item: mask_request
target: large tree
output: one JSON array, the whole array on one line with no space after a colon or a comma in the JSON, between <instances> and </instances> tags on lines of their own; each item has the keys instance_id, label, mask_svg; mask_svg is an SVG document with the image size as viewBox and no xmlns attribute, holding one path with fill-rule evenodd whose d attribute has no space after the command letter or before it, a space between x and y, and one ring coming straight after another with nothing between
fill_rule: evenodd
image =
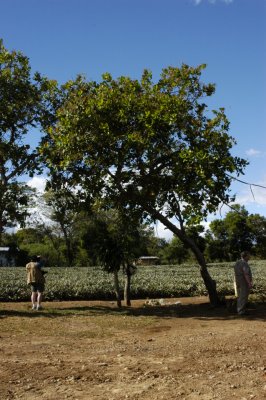
<instances>
[{"instance_id":1,"label":"large tree","mask_svg":"<svg viewBox=\"0 0 266 400\"><path fill-rule=\"evenodd\" d=\"M220 204L230 202L233 196L230 195L231 174L240 175L246 164L245 160L232 156L230 150L236 141L228 134L229 123L222 108L211 113L208 109L205 98L212 95L215 90L214 84L205 84L200 81L203 65L194 68L183 64L180 68L169 67L163 70L157 83L153 83L151 73L145 70L140 81L124 77L113 79L110 74L104 74L102 82L87 82L79 76L75 82L68 82L63 89L64 101L61 108L57 111L57 125L47 131L47 135L43 142L43 148L52 169L66 171L74 184L80 185L90 198L100 197L117 208L127 209L153 220L158 220L174 233L182 242L191 248L199 264L201 274L209 294L211 303L215 305L219 302L215 283L209 274L203 254L197 244L187 233L187 227L199 223L211 212L216 211Z\"/></svg>"},{"instance_id":2,"label":"large tree","mask_svg":"<svg viewBox=\"0 0 266 400\"><path fill-rule=\"evenodd\" d=\"M29 140L26 139L30 129L35 128L41 125L51 124L53 116L49 104L51 96L47 97L46 94L52 94L52 87L56 87L55 82L50 82L37 73L32 77L31 70L28 58L19 52L13 51L9 51L4 47L2 39L0 42L0 236L6 227L16 225L17 223L22 224L28 214L29 188L26 184L22 182L24 175L31 175L38 169L38 153L37 149L29 145Z\"/></svg>"}]
</instances>

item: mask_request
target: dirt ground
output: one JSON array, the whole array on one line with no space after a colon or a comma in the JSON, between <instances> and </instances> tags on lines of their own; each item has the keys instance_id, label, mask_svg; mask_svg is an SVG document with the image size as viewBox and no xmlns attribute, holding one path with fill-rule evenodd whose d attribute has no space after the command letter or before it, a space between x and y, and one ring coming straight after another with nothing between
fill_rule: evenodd
<instances>
[{"instance_id":1,"label":"dirt ground","mask_svg":"<svg viewBox=\"0 0 266 400\"><path fill-rule=\"evenodd\" d=\"M214 309L210 307L207 298L184 298L180 299L165 299L159 304L155 303L145 304L145 300L134 300L131 308L123 307L120 311L113 302L44 302L44 311L31 311L29 303L0 303L0 400L22 399L29 400L43 399L56 400L66 399L77 400L120 400L124 399L137 400L229 400L233 399L242 400L254 399L259 400L266 398L266 377L265 354L266 331L265 326L266 304L251 304L250 315L239 317L225 307Z\"/></svg>"}]
</instances>

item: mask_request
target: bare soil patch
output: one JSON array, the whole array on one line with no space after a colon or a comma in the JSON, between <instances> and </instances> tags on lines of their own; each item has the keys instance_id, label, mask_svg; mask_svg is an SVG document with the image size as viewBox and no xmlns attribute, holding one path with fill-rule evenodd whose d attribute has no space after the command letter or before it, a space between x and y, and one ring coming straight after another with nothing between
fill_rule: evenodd
<instances>
[{"instance_id":1,"label":"bare soil patch","mask_svg":"<svg viewBox=\"0 0 266 400\"><path fill-rule=\"evenodd\" d=\"M124 399L137 400L226 400L233 399L242 400L266 398L265 331L266 304L253 304L248 316L239 317L224 307L214 309L210 307L207 298L198 298L166 299L162 304L145 305L145 300L134 300L130 308L124 307L120 310L116 308L116 304L108 301L52 302L45 302L43 311L31 311L29 303L0 303L0 353L1 357L0 374L0 400L22 399L27 400L39 399L52 400L70 399L75 400L120 400Z\"/></svg>"}]
</instances>

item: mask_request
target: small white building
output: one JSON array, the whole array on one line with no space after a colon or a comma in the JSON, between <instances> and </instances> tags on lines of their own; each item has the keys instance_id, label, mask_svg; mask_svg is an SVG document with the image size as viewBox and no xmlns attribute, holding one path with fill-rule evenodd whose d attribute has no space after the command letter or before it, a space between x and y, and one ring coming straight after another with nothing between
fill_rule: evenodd
<instances>
[{"instance_id":1,"label":"small white building","mask_svg":"<svg viewBox=\"0 0 266 400\"><path fill-rule=\"evenodd\" d=\"M153 256L141 256L137 261L137 265L156 265L160 264L160 260L159 257Z\"/></svg>"},{"instance_id":2,"label":"small white building","mask_svg":"<svg viewBox=\"0 0 266 400\"><path fill-rule=\"evenodd\" d=\"M4 267L15 266L15 258L10 253L10 248L8 247L0 247L0 267Z\"/></svg>"}]
</instances>

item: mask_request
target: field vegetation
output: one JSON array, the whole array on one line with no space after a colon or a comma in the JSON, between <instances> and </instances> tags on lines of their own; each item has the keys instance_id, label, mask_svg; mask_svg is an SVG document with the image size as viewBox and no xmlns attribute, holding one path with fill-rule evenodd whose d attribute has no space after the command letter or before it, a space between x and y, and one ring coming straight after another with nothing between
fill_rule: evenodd
<instances>
[{"instance_id":1,"label":"field vegetation","mask_svg":"<svg viewBox=\"0 0 266 400\"><path fill-rule=\"evenodd\" d=\"M200 274L197 265L189 264L182 264L180 265L139 266L132 279L131 295L133 299L146 299L197 296L208 295ZM113 275L109 274L99 267L59 268L47 267L45 299L48 301L63 300L115 300L113 280ZM26 283L26 272L24 267L2 267L0 270L0 301L25 301L29 300L30 290ZM222 296L234 295L233 278L233 263L215 263L208 266L212 278L216 280L218 293ZM266 260L262 261L251 261L251 266L254 277L254 287L252 290L251 295L261 300L265 300L266 286ZM124 276L121 271L119 274L119 282L121 290L121 295L124 284Z\"/></svg>"}]
</instances>

